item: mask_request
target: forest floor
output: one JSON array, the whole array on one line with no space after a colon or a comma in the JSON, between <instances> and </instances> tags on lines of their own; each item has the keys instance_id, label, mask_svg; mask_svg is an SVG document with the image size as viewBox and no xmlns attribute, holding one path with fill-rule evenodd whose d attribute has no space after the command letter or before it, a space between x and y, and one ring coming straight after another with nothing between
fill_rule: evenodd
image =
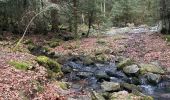
<instances>
[{"instance_id":1,"label":"forest floor","mask_svg":"<svg viewBox=\"0 0 170 100\"><path fill-rule=\"evenodd\" d=\"M59 85L58 86L59 82L47 80L46 75L45 68L41 66L34 60L35 56L29 53L29 51L25 48L28 47L24 44L21 45L19 51L14 51L10 49L13 47L17 37L13 39L13 36L8 36L5 40L0 41L0 100L25 100L29 99L40 100L62 100L67 95L74 95L74 92L70 90L71 91L61 89ZM56 52L63 55L68 54L81 54L92 55L99 50L104 50L108 49L112 51L112 55L114 59L114 54L127 57L132 59L136 62L140 63L145 62L145 63L155 61L159 62L164 68L170 71L170 48L169 43L165 40L163 35L156 33L153 34L149 33L142 33L138 34L134 33L130 33L126 34L117 34L110 36L104 36L85 38L78 40L72 40L60 43L60 45L54 48L50 48L51 51ZM34 70L30 70L26 71L18 70L13 67L9 63L9 61L16 61L29 61L35 68ZM47 36L36 35L32 36L29 36L25 39L32 39L34 43L36 43L40 45L44 45L44 41L51 40L52 36Z\"/></svg>"}]
</instances>

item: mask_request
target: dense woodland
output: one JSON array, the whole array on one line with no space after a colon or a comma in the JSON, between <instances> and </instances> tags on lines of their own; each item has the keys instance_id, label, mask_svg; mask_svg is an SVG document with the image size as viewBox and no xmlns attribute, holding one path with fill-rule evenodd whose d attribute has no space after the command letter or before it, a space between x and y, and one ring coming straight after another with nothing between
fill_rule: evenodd
<instances>
[{"instance_id":1,"label":"dense woodland","mask_svg":"<svg viewBox=\"0 0 170 100\"><path fill-rule=\"evenodd\" d=\"M170 0L0 0L0 100L170 100Z\"/></svg>"},{"instance_id":2,"label":"dense woodland","mask_svg":"<svg viewBox=\"0 0 170 100\"><path fill-rule=\"evenodd\" d=\"M84 25L88 26L87 34L87 37L91 28L97 29L103 27L111 27L115 26L120 27L125 27L129 23L134 23L135 25L139 25L144 24L153 25L157 24L161 17L166 27L170 23L165 23L166 19L168 22L168 9L168 2L170 1L164 0L109 0L14 0L16 1L8 0L0 0L1 9L0 11L1 15L0 19L1 21L0 26L2 31L10 31L16 33L23 33L26 27L29 23L33 17L37 16L36 17L31 24L28 31L34 33L45 33L51 31L59 32L60 30L64 29L77 35L80 34L78 28ZM38 16L35 15L38 14Z\"/></svg>"}]
</instances>

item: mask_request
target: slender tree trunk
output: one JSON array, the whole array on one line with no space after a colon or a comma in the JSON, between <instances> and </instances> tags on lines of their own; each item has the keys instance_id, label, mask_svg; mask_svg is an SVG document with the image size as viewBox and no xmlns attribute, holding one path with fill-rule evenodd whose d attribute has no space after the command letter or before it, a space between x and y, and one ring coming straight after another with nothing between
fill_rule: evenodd
<instances>
[{"instance_id":1,"label":"slender tree trunk","mask_svg":"<svg viewBox=\"0 0 170 100\"><path fill-rule=\"evenodd\" d=\"M106 15L106 2L107 1L103 0L104 3L103 8L104 18Z\"/></svg>"},{"instance_id":2,"label":"slender tree trunk","mask_svg":"<svg viewBox=\"0 0 170 100\"><path fill-rule=\"evenodd\" d=\"M59 17L58 10L54 9L52 9L51 12L51 17L52 31L54 32L58 32L59 30ZM51 2L57 4L58 2L58 0L51 0Z\"/></svg>"},{"instance_id":3,"label":"slender tree trunk","mask_svg":"<svg viewBox=\"0 0 170 100\"><path fill-rule=\"evenodd\" d=\"M79 37L78 36L77 29L78 31L78 25L76 24L78 24L77 20L78 20L77 7L77 0L73 0L73 7L74 21L74 30L75 38Z\"/></svg>"},{"instance_id":4,"label":"slender tree trunk","mask_svg":"<svg viewBox=\"0 0 170 100\"><path fill-rule=\"evenodd\" d=\"M93 21L93 11L91 11L90 13L89 11L88 24L88 31L86 35L86 37L88 37L90 33L90 31Z\"/></svg>"},{"instance_id":5,"label":"slender tree trunk","mask_svg":"<svg viewBox=\"0 0 170 100\"><path fill-rule=\"evenodd\" d=\"M83 13L82 14L82 24L86 23L85 22L85 17Z\"/></svg>"}]
</instances>

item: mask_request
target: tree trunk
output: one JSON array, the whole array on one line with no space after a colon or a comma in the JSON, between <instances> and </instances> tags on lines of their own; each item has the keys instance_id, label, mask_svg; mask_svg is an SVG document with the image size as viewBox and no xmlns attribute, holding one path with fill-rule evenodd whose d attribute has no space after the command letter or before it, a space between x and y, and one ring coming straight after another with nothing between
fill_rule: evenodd
<instances>
[{"instance_id":1,"label":"tree trunk","mask_svg":"<svg viewBox=\"0 0 170 100\"><path fill-rule=\"evenodd\" d=\"M51 12L51 17L52 31L54 32L58 32L59 30L59 19L58 10L56 9L52 9ZM58 2L58 0L51 0L51 2L57 4Z\"/></svg>"},{"instance_id":2,"label":"tree trunk","mask_svg":"<svg viewBox=\"0 0 170 100\"><path fill-rule=\"evenodd\" d=\"M106 1L105 0L103 1L104 3L103 9L104 13L103 11L104 14L104 18L106 15Z\"/></svg>"},{"instance_id":3,"label":"tree trunk","mask_svg":"<svg viewBox=\"0 0 170 100\"><path fill-rule=\"evenodd\" d=\"M74 22L74 31L75 37L76 39L78 35L77 32L78 28L77 23L78 18L77 9L77 0L73 0L73 8Z\"/></svg>"},{"instance_id":4,"label":"tree trunk","mask_svg":"<svg viewBox=\"0 0 170 100\"><path fill-rule=\"evenodd\" d=\"M90 31L93 21L93 11L91 11L90 13L89 11L88 22L88 33L87 31L86 37L88 37L90 33Z\"/></svg>"},{"instance_id":5,"label":"tree trunk","mask_svg":"<svg viewBox=\"0 0 170 100\"><path fill-rule=\"evenodd\" d=\"M164 34L170 34L170 10L169 5L170 7L170 1L168 0L161 0L160 3L161 7L160 11L161 13L160 14L162 25L161 33Z\"/></svg>"}]
</instances>

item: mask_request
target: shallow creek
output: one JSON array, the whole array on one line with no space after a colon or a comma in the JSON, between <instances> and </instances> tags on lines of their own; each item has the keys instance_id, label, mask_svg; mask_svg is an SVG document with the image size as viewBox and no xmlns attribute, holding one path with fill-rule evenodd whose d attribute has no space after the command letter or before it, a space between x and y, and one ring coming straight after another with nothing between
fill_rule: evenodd
<instances>
[{"instance_id":1,"label":"shallow creek","mask_svg":"<svg viewBox=\"0 0 170 100\"><path fill-rule=\"evenodd\" d=\"M169 100L170 98L170 80L162 80L159 84L153 85L147 82L146 79L134 76L134 77L126 75L123 71L118 70L116 66L116 63L110 62L101 63L97 63L89 65L84 65L82 61L79 59L71 58L73 59L69 59L63 66L62 70L65 74L64 78L61 80L63 81L72 83L71 88L75 89L78 91L84 90L89 91L91 91L104 92L101 87L101 83L105 81L109 82L124 83L128 83L136 85L140 87L143 94L150 95L148 96L153 96L155 100ZM84 83L82 83L79 81L84 81Z\"/></svg>"}]
</instances>

